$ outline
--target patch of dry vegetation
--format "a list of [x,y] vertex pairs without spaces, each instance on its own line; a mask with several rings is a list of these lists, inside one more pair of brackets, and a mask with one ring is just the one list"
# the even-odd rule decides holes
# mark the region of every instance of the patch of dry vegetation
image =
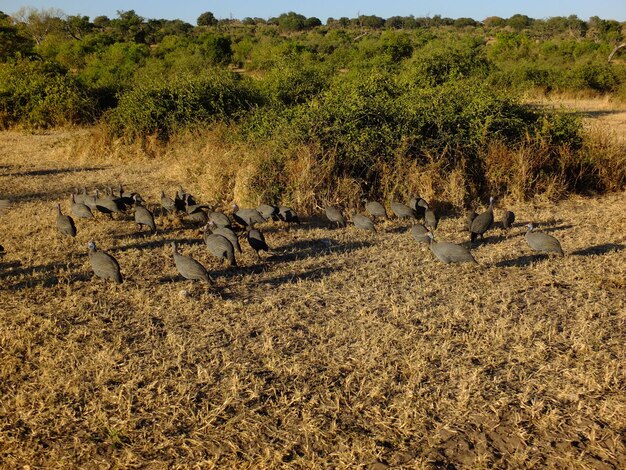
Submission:
[[[5,254],[0,263],[0,460],[6,467],[185,466],[256,468],[352,468],[380,463],[403,468],[429,468],[453,465],[457,468],[622,468],[626,466],[626,388],[624,379],[626,308],[626,192],[592,198],[574,197],[559,203],[510,203],[519,221],[509,234],[495,228],[474,252],[480,267],[442,266],[396,222],[385,223],[375,235],[350,228],[332,231],[312,217],[299,229],[268,223],[262,228],[274,253],[259,264],[247,245],[236,269],[227,269],[208,256],[198,233],[169,218],[159,217],[157,236],[138,236],[131,220],[79,220],[76,241],[56,234],[54,204],[59,201],[68,210],[67,196],[74,186],[101,187],[122,182],[154,205],[161,187],[171,193],[180,181],[200,199],[226,203],[229,193],[216,197],[198,158],[174,153],[161,159],[101,157],[88,151],[88,132],[33,135],[2,133],[0,140],[0,196],[14,200],[12,209],[0,217]],[[120,287],[91,278],[85,247],[89,238],[117,257],[126,280]],[[184,281],[176,275],[169,241],[180,240],[182,251],[206,264],[216,281],[214,289]],[[524,221],[535,221],[561,240],[566,257],[546,258],[532,254],[521,235]],[[436,233],[441,240],[466,241],[463,219],[445,217]],[[224,179],[238,168],[226,159],[217,164]]]

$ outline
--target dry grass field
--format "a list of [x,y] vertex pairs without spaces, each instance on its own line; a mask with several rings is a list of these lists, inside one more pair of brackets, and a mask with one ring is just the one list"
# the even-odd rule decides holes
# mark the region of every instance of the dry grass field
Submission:
[[[568,468],[609,469],[626,467],[626,192],[590,198],[576,197],[554,204],[539,201],[525,204],[497,203],[496,216],[511,208],[517,215],[516,226],[508,233],[496,227],[473,252],[480,266],[444,266],[426,248],[415,243],[401,222],[382,223],[374,235],[353,228],[331,229],[314,217],[289,230],[275,222],[261,226],[273,251],[259,263],[244,240],[238,268],[229,269],[209,256],[199,233],[172,217],[157,217],[158,235],[138,235],[130,218],[77,220],[77,239],[62,238],[55,229],[55,203],[69,211],[68,194],[77,185],[91,189],[123,183],[155,207],[161,188],[172,194],[184,176],[184,162],[170,159],[105,160],[86,152],[89,130],[37,134],[0,132],[0,198],[10,198],[13,206],[0,217],[0,242],[7,252],[0,260],[0,468]],[[120,286],[91,277],[86,245],[91,239],[119,260],[125,280]],[[181,249],[206,265],[215,281],[213,286],[190,283],[177,276],[169,243],[180,240]],[[560,239],[567,256],[558,259],[532,254],[521,233],[529,220]],[[469,238],[462,217],[447,216],[437,231],[438,239],[462,242]]]

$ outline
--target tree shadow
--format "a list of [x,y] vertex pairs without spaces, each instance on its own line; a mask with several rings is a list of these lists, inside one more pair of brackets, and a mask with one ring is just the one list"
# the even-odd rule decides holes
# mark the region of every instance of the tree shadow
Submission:
[[43,176],[55,175],[69,173],[76,173],[98,171],[108,168],[106,165],[101,167],[71,167],[67,168],[47,169],[36,170],[20,171],[5,174],[4,176],[20,177]]
[[[6,272],[0,272],[0,278],[2,281],[0,289],[5,289],[13,291],[40,286],[43,287],[52,287],[59,284],[72,283],[79,281],[85,281],[91,278],[91,274],[82,271],[83,266],[80,264],[58,262],[42,265],[25,267],[18,263],[12,263],[17,268]],[[64,273],[62,277],[57,274],[60,269],[64,269],[72,272],[69,274]],[[12,279],[17,277],[16,282],[12,282]]]
[[287,274],[272,278],[262,280],[257,284],[266,284],[274,286],[297,283],[297,282],[311,280],[318,280],[337,270],[333,267],[322,267],[313,269],[300,273],[295,273]]
[[472,243],[469,239],[466,243],[469,248],[477,248],[483,245],[490,245],[494,244],[499,243],[506,239],[508,237],[501,235],[497,235],[493,234],[487,236],[483,238],[478,238]]
[[495,266],[500,267],[525,267],[529,266],[538,261],[540,261],[551,258],[546,254],[533,254],[531,255],[526,255],[513,259],[505,260],[495,263]]
[[[204,243],[203,239],[187,238],[167,238],[163,239],[156,239],[140,242],[132,243],[117,247],[111,250],[113,252],[123,252],[135,249],[145,249],[160,248],[171,245],[172,242],[176,241],[180,246],[189,245],[198,245]],[[126,236],[118,238],[127,238]]]
[[609,243],[597,245],[578,250],[571,253],[571,255],[580,256],[586,256],[607,254],[607,253],[623,251],[626,247],[625,245],[619,244]]
[[274,253],[268,259],[268,261],[277,262],[287,262],[328,255],[334,253],[342,253],[349,252],[371,246],[372,243],[363,241],[341,244],[335,240],[330,238],[317,238],[317,239],[297,241],[288,245],[282,246],[273,250]]
[[401,225],[401,226],[394,227],[383,229],[385,230],[380,230],[380,232],[385,233],[390,233],[394,234],[407,233],[411,230],[411,226],[405,226]]
[[539,231],[541,231],[546,232],[546,233],[559,231],[569,229],[575,227],[571,224],[564,224],[566,225],[561,225],[549,226],[545,228],[540,228]]

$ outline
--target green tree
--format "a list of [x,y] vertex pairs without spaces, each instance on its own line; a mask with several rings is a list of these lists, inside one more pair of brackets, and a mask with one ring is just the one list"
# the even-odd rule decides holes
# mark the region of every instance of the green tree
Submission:
[[288,31],[299,31],[305,29],[306,21],[306,17],[302,15],[291,11],[291,12],[281,14],[276,20],[278,25],[281,30]]
[[199,15],[197,19],[197,25],[200,26],[214,26],[218,24],[218,20],[217,20],[212,12],[208,11]]

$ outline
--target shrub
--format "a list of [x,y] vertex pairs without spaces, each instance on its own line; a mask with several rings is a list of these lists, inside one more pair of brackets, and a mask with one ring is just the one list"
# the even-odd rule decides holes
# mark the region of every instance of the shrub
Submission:
[[161,138],[167,138],[174,130],[187,128],[205,123],[219,121],[231,121],[238,118],[242,112],[257,104],[259,99],[247,82],[235,74],[217,69],[198,76],[182,76],[171,81],[157,80],[143,84],[139,84],[120,96],[119,105],[107,114],[107,124],[110,135],[114,137],[124,137],[128,142],[154,133]]
[[29,127],[42,128],[90,122],[95,118],[97,109],[94,101],[86,89],[75,79],[66,73],[63,68],[52,63],[26,60],[19,60],[11,63],[0,64],[0,126],[4,128],[17,124]]

